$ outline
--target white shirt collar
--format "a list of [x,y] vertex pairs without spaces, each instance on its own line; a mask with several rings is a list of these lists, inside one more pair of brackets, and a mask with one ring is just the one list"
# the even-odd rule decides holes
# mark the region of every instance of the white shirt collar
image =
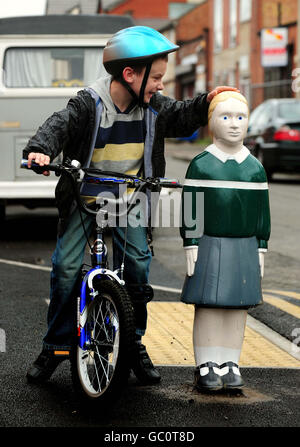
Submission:
[[240,164],[247,158],[250,153],[250,151],[244,146],[243,145],[241,150],[234,154],[229,154],[224,152],[218,148],[215,144],[210,144],[205,150],[213,155],[217,158],[224,163],[228,160],[232,159],[236,161],[236,162]]

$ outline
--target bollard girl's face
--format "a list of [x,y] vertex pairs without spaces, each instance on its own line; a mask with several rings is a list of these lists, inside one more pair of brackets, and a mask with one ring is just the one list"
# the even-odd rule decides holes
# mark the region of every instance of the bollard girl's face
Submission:
[[212,115],[209,125],[215,140],[219,140],[228,144],[233,144],[241,143],[247,134],[249,113],[247,105],[243,102],[235,98],[230,98],[226,100],[218,103]]

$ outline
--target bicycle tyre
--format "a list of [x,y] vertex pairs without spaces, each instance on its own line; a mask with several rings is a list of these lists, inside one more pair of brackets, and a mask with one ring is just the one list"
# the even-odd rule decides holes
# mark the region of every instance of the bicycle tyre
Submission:
[[134,310],[129,296],[126,289],[113,280],[100,280],[96,287],[98,294],[88,306],[87,313],[86,329],[90,332],[92,343],[83,350],[78,344],[71,357],[71,375],[74,388],[81,400],[109,406],[115,402],[120,396],[127,384],[131,366],[132,352],[134,345],[135,329]]

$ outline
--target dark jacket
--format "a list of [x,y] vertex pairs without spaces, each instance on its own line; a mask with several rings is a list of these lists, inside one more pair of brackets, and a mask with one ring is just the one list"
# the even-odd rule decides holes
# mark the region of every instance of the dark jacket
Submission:
[[[97,121],[97,107],[101,102],[99,97],[89,89],[78,91],[77,96],[69,100],[66,108],[50,116],[29,141],[23,152],[23,157],[27,159],[29,152],[39,152],[50,156],[51,161],[63,151],[63,159],[77,160],[85,167],[93,144],[93,137],[99,125],[99,118]],[[191,135],[196,129],[207,124],[208,103],[206,94],[199,95],[192,100],[177,101],[157,93],[151,99],[150,105],[145,114],[147,132],[150,136],[151,153],[144,157],[145,173],[155,176],[165,176],[164,138],[182,137]],[[61,176],[56,188],[55,195],[60,218],[64,218],[68,216],[73,199],[72,185],[67,177]]]

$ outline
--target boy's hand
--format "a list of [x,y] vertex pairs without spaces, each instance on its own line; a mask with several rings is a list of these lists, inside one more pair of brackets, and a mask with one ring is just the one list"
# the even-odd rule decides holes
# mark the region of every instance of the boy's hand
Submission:
[[225,86],[218,86],[208,94],[207,98],[207,102],[211,102],[214,97],[215,96],[220,93],[224,91],[234,91],[238,93],[241,91],[233,87]]
[[[46,165],[50,163],[50,157],[47,155],[40,153],[34,153],[30,152],[28,156],[28,168],[30,168],[32,164],[32,160],[33,161],[40,166],[42,166]],[[43,175],[48,176],[50,175],[50,172],[46,170],[43,173]]]

